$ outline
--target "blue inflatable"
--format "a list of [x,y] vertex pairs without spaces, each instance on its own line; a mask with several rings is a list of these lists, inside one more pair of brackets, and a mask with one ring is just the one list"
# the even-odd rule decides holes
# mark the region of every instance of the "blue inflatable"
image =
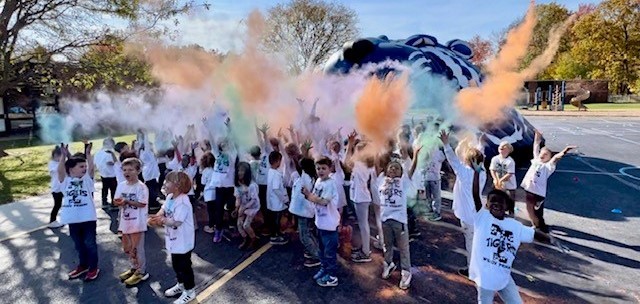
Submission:
[[[389,60],[404,63],[412,69],[443,76],[459,86],[457,90],[475,84],[482,86],[483,76],[478,68],[469,62],[473,55],[473,51],[467,42],[456,39],[443,44],[439,43],[436,38],[428,35],[421,34],[412,36],[406,39],[390,40],[385,36],[380,36],[376,38],[363,38],[347,44],[338,53],[333,55],[325,65],[325,73],[331,73],[344,74],[370,63],[381,63]],[[479,129],[485,134],[485,153],[488,159],[498,154],[497,147],[501,141],[508,141],[515,147],[512,156],[518,163],[526,162],[531,158],[534,133],[534,127],[519,113],[514,109],[508,109],[506,115],[507,119],[498,124],[490,124],[484,125]],[[394,70],[393,68],[385,67],[375,72],[381,77]]]

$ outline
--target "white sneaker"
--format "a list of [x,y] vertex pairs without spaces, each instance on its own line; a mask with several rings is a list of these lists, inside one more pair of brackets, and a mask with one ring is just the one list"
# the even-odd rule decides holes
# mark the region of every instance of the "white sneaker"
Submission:
[[164,294],[165,294],[166,297],[174,297],[184,291],[184,285],[180,283],[177,283],[176,285],[166,290]]
[[384,279],[388,279],[390,276],[392,271],[395,270],[396,266],[394,262],[392,262],[389,264],[388,265],[386,261],[383,261],[383,269],[382,278]]
[[195,290],[193,289],[189,290],[187,290],[183,291],[180,297],[172,303],[176,304],[186,304],[196,299],[196,297]]
[[410,271],[402,270],[401,275],[401,279],[399,284],[399,288],[405,290],[409,288],[411,282],[412,276],[411,272]]
[[54,229],[63,227],[64,225],[57,221],[54,221],[48,224],[48,228]]
[[210,233],[210,234],[215,232],[215,229],[211,227],[207,226],[206,226],[203,228],[204,232],[209,233]]

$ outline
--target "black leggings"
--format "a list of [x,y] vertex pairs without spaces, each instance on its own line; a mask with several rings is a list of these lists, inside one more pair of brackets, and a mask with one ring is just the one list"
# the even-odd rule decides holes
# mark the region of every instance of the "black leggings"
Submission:
[[61,192],[53,192],[52,194],[54,201],[54,206],[51,212],[50,218],[50,222],[52,222],[56,221],[57,216],[62,204],[63,197],[63,193]]
[[283,211],[272,211],[267,209],[265,215],[265,222],[268,228],[272,238],[273,237],[281,236],[282,234],[280,230],[280,224],[282,216]]
[[195,283],[194,274],[192,267],[191,256],[192,250],[184,254],[171,254],[172,264],[174,271],[175,271],[178,283],[183,283],[186,290],[190,290],[195,287]]
[[234,188],[232,187],[222,188],[218,187],[220,188],[216,188],[216,198],[211,207],[210,207],[208,203],[208,211],[212,207],[213,219],[213,223],[210,216],[210,228],[211,226],[212,223],[216,229],[220,230],[225,228],[224,223],[224,207],[226,203],[229,210],[235,209],[235,205]]

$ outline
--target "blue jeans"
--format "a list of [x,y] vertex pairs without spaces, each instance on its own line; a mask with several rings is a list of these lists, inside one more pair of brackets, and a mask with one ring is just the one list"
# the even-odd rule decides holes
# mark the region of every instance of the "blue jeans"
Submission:
[[96,221],[88,221],[85,222],[69,224],[69,228],[70,236],[74,242],[77,253],[78,251],[79,261],[79,266],[83,268],[88,268],[92,270],[97,268],[98,260],[98,256],[96,238]]
[[309,218],[298,216],[296,216],[297,221],[298,225],[298,228],[300,239],[307,253],[311,255],[315,259],[319,259],[319,249],[318,242],[316,238],[312,233],[310,224],[313,222],[313,218]]
[[[521,298],[519,294],[518,288],[512,277],[509,282],[502,290],[497,291],[500,297],[504,303],[509,304],[519,304],[523,303]],[[490,304],[494,303],[494,299],[496,291],[492,290],[488,290],[477,287],[478,295],[478,304]]]
[[337,231],[330,231],[318,229],[318,233],[320,238],[320,252],[321,266],[325,271],[325,273],[331,276],[336,276],[337,268],[337,257],[338,239],[338,235]]

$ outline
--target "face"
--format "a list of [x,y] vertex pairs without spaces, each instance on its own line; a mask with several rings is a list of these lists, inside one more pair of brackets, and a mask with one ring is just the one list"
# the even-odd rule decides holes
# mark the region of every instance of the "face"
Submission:
[[397,163],[390,163],[387,167],[387,169],[386,176],[392,178],[396,178],[401,176],[402,172],[402,167]]
[[53,155],[52,159],[55,161],[58,161],[59,162],[61,158],[61,154],[57,154]]
[[551,153],[549,149],[544,148],[542,149],[541,150],[539,156],[541,161],[544,163],[548,162],[551,158]]
[[337,141],[333,141],[335,142],[332,142],[331,146],[331,150],[335,153],[339,153],[340,151],[340,143],[337,142]]
[[128,165],[123,165],[122,167],[122,171],[125,178],[128,182],[135,182],[138,178],[139,172],[134,166]]
[[78,163],[73,167],[69,169],[69,175],[72,177],[81,177],[85,175],[87,171],[87,163],[85,162],[81,162],[79,163]]
[[273,168],[279,168],[281,165],[281,160],[279,160],[270,166]]
[[219,143],[219,146],[220,150],[225,151],[227,150],[228,146],[228,140],[224,139]]
[[163,186],[166,192],[169,193],[176,193],[178,190],[177,185],[173,182],[169,180],[165,180],[164,186]]
[[242,166],[238,167],[238,169],[237,174],[239,179],[242,180],[243,180],[246,173],[246,168]]
[[499,219],[503,219],[504,218],[507,205],[506,201],[501,197],[495,195],[491,195],[488,199],[487,206],[491,214],[495,217]]
[[498,148],[500,155],[504,157],[508,156],[510,153],[510,149],[505,145],[500,145]]
[[319,177],[322,179],[326,178],[329,176],[330,172],[330,167],[326,165],[322,164],[316,164],[316,169],[318,177]]

